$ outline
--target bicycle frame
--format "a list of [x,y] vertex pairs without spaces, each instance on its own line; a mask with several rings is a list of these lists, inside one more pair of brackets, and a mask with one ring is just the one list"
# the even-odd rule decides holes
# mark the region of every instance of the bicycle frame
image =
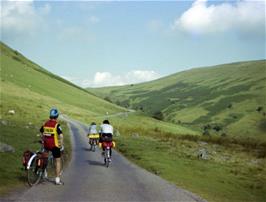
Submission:
[[110,159],[111,159],[110,154],[110,149],[112,148],[113,144],[112,142],[104,142],[102,143],[104,150],[104,155],[105,163],[106,167],[109,167]]

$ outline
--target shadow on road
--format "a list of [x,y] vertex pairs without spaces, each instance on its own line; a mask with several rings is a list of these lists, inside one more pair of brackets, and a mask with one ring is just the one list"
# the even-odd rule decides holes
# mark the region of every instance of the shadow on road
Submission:
[[87,160],[88,164],[98,166],[105,166],[103,162],[99,161]]
[[91,151],[91,149],[86,147],[81,148],[85,151]]

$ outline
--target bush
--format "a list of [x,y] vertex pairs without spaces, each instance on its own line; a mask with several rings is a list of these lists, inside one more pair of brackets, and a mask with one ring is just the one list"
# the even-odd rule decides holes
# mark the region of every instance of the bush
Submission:
[[204,130],[202,134],[202,135],[206,136],[210,136],[210,134],[208,130]]
[[106,97],[103,99],[109,102],[112,102],[110,98],[109,97]]
[[228,135],[226,133],[222,133],[221,136],[222,137],[226,137]]
[[213,131],[214,130],[218,132],[222,130],[222,127],[218,125],[216,125],[213,127]]
[[211,125],[209,124],[205,125],[203,127],[204,132],[205,131],[211,129]]
[[262,105],[261,107],[260,105],[256,110],[257,112],[261,112],[263,109]]
[[116,104],[120,106],[121,104],[122,103],[118,100],[117,102],[116,100]]
[[160,111],[158,111],[154,113],[152,117],[159,120],[163,120],[164,118],[164,116],[162,112]]

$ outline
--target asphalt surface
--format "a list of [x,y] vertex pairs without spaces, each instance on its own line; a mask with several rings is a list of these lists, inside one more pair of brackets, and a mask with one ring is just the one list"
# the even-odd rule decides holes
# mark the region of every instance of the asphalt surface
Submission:
[[96,152],[90,151],[87,136],[87,127],[79,122],[67,120],[72,134],[73,146],[73,152],[71,161],[63,174],[62,179],[65,185],[55,185],[53,181],[45,181],[25,191],[13,200],[11,201],[86,201],[186,201],[205,201],[190,192],[180,189],[157,176],[146,171],[133,164],[116,151],[113,151],[112,162],[109,168],[105,167],[103,163],[103,158],[99,149],[97,147]]

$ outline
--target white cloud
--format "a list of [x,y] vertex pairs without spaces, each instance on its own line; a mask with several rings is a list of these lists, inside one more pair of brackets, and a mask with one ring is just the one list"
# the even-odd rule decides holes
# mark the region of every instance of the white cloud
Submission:
[[43,23],[44,17],[50,12],[51,8],[48,3],[46,4],[42,7],[37,8],[33,6],[33,1],[1,1],[0,9],[1,11],[1,15],[0,19],[1,23],[1,30],[4,37],[12,37],[22,35],[34,34],[40,28]]
[[189,33],[196,34],[206,34],[223,32],[230,31],[235,31],[246,34],[249,33],[261,34],[265,34],[265,0],[258,1],[254,1],[246,0],[238,1],[233,4],[228,2],[217,4],[208,5],[206,0],[198,0],[193,3],[191,8],[184,12],[180,18],[176,19],[171,28],[184,31]]
[[125,84],[121,76],[119,75],[113,75],[109,72],[96,72],[95,76],[94,74],[93,85],[96,86],[102,86],[119,85],[123,85]]
[[160,77],[160,75],[154,71],[150,70],[134,70],[129,72],[128,72],[125,77],[125,78],[128,84],[129,83],[136,83],[148,81],[156,79]]
[[64,78],[80,86],[85,87],[93,87],[114,86],[118,86],[122,85],[139,83],[156,79],[160,77],[160,75],[154,71],[146,70],[134,70],[122,75],[115,75],[109,72],[96,72],[93,78],[85,79],[80,79],[72,77],[62,76]]

